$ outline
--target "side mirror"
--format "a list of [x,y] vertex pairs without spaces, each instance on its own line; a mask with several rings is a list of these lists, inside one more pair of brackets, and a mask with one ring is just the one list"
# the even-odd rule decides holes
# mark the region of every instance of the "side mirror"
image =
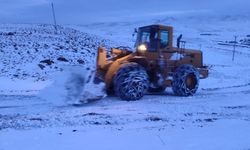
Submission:
[[136,29],[135,27],[134,32],[132,35],[134,37],[138,32],[137,27]]
[[182,34],[181,33],[177,39],[177,48],[180,48],[180,43],[182,38]]

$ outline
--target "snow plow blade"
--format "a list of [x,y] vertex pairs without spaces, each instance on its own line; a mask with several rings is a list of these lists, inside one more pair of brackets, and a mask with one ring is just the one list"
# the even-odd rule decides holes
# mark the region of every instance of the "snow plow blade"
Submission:
[[75,66],[70,68],[70,74],[65,84],[65,87],[67,91],[67,97],[66,97],[68,104],[77,104],[75,105],[90,103],[88,102],[99,100],[105,97],[106,97],[105,85],[100,78],[96,77],[95,71],[91,71],[89,68],[85,68],[80,66]]

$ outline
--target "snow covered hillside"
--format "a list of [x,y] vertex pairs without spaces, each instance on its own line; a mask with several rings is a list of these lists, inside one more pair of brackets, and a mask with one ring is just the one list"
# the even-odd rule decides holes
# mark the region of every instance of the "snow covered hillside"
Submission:
[[13,79],[27,79],[32,78],[35,80],[44,80],[48,79],[48,75],[52,72],[63,70],[63,66],[68,65],[89,65],[89,67],[94,67],[95,56],[98,46],[107,46],[111,44],[108,40],[99,38],[96,36],[77,31],[71,28],[67,28],[59,26],[56,32],[54,26],[48,25],[30,25],[22,24],[24,25],[10,24],[0,24],[0,56],[1,60],[0,65],[1,66],[0,75],[2,77],[7,77]]
[[[202,149],[207,150],[221,149],[226,150],[250,150],[249,140],[250,132],[250,76],[250,33],[249,29],[250,21],[248,15],[216,15],[196,12],[188,15],[182,14],[170,16],[161,15],[156,17],[142,18],[138,21],[130,20],[124,20],[117,22],[104,22],[80,25],[64,25],[56,34],[53,26],[45,25],[28,25],[2,24],[0,30],[0,55],[1,60],[0,64],[1,70],[0,79],[1,83],[0,98],[0,150],[19,149],[103,149],[107,150],[114,149],[131,149],[148,150],[157,149],[198,150]],[[204,64],[209,66],[209,78],[201,81],[197,94],[191,97],[176,97],[170,88],[160,95],[146,95],[142,100],[131,102],[122,101],[116,97],[110,96],[98,101],[91,102],[81,107],[77,107],[65,104],[57,105],[33,93],[25,92],[8,92],[17,84],[21,90],[41,90],[45,86],[58,79],[51,75],[57,72],[61,72],[65,65],[80,65],[91,68],[94,64],[95,53],[98,46],[104,44],[107,48],[123,45],[133,47],[134,40],[132,36],[134,28],[150,24],[162,24],[174,26],[175,41],[178,34],[183,34],[187,48],[202,49],[204,58]],[[235,60],[232,61],[234,36],[237,36]],[[56,93],[47,93],[46,97],[53,97]]]

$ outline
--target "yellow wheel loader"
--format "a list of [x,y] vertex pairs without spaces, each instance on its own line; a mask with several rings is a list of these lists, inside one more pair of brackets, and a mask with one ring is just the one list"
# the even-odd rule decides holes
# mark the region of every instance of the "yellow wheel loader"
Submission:
[[135,51],[133,52],[129,50],[124,50],[113,48],[108,53],[103,47],[99,47],[98,51],[96,77],[104,81],[107,93],[113,93],[118,96],[123,100],[131,101],[140,99],[148,92],[164,92],[166,87],[171,87],[175,95],[182,96],[191,96],[195,94],[198,88],[200,79],[208,78],[208,71],[207,67],[203,65],[203,51],[187,49],[181,45],[185,44],[181,40],[182,35],[177,38],[177,46],[173,48],[173,27],[161,25],[151,25],[138,28],[137,39],[135,45]]

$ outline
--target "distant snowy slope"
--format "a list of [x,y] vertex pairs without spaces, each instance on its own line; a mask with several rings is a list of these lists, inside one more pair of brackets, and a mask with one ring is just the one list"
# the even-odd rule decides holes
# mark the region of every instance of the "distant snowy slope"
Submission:
[[125,20],[133,18],[137,20],[144,16],[148,17],[153,15],[166,14],[184,11],[196,11],[205,10],[216,11],[216,13],[227,13],[231,14],[246,11],[249,13],[249,7],[250,3],[249,0],[229,0],[225,1],[211,0],[207,1],[195,0],[190,0],[186,1],[182,0],[135,0],[70,0],[72,1],[64,0],[3,0],[0,6],[0,23],[52,23],[51,6],[51,2],[54,2],[57,20],[59,24],[84,24],[89,23],[117,21],[122,19]]
[[112,45],[108,40],[101,39],[96,36],[85,33],[80,32],[76,30],[69,28],[62,27],[58,27],[58,31],[56,32],[53,26],[47,25],[27,25],[5,24],[0,24],[0,59],[1,57],[0,66],[0,77],[5,77],[22,79],[33,78],[36,80],[42,80],[46,79],[49,73],[55,71],[60,71],[64,65],[78,65],[89,64],[94,65],[95,57],[97,50],[98,46],[102,45],[105,46]]

